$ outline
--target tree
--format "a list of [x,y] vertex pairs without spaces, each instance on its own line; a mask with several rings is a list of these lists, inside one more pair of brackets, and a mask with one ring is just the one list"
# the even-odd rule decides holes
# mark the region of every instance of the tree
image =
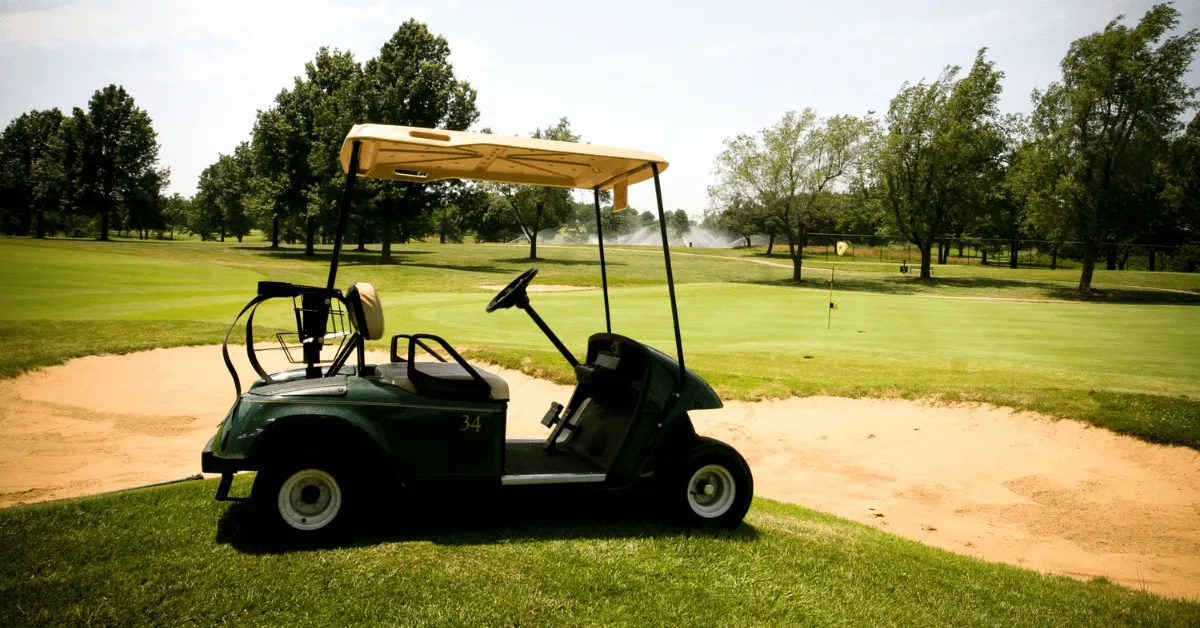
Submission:
[[[475,90],[465,81],[456,78],[450,61],[450,47],[443,37],[432,34],[424,24],[410,19],[404,23],[382,47],[378,56],[368,61],[364,67],[362,95],[366,103],[366,119],[378,123],[455,130],[465,130],[478,119]],[[415,226],[430,222],[421,216],[422,212],[446,205],[446,199],[455,184],[443,182],[427,185],[381,181],[370,184],[376,191],[373,206],[381,229],[382,259],[391,260],[391,238],[397,226],[402,227],[401,238],[416,234]]]
[[86,115],[77,109],[74,115],[77,124],[79,183],[81,187],[81,210],[98,216],[100,220],[99,240],[109,240],[110,219],[112,215],[145,198],[152,189],[156,200],[158,189],[166,179],[165,172],[157,169],[159,147],[150,117],[121,86],[110,85],[96,91],[89,102]]
[[[575,207],[570,191],[564,188],[535,186],[500,184],[495,187],[506,201],[515,221],[530,243],[529,260],[537,260],[537,244],[539,232],[545,229],[555,229],[562,225],[567,218],[573,215]],[[535,138],[569,142],[578,142],[581,138],[571,132],[568,119],[563,116],[554,126],[544,129],[537,129],[531,137]]]
[[1200,244],[1200,112],[1198,112],[1187,126],[1185,133],[1174,140],[1160,168],[1164,182],[1161,200],[1166,209],[1159,231],[1165,239],[1158,244]]
[[1073,41],[1061,64],[1062,80],[1051,84],[1044,92],[1035,90],[1030,167],[1040,169],[1034,178],[1044,183],[1030,194],[1031,222],[1048,229],[1058,228],[1083,244],[1082,267],[1078,290],[1085,295],[1091,292],[1094,269],[1101,247],[1137,237],[1130,231],[1143,222],[1140,213],[1158,198],[1154,173],[1155,165],[1169,148],[1169,139],[1180,127],[1179,118],[1198,91],[1184,84],[1184,77],[1200,42],[1200,31],[1192,30],[1180,36],[1165,36],[1178,25],[1179,12],[1167,4],[1153,6],[1134,28],[1122,24],[1123,15],[1109,23],[1104,30]]
[[0,137],[0,213],[3,217],[0,232],[26,235],[32,230],[37,238],[45,238],[47,213],[59,211],[67,199],[68,186],[66,164],[67,150],[64,129],[65,116],[58,108],[48,110],[27,112],[12,121]]
[[248,207],[251,201],[253,175],[250,145],[244,142],[239,144],[231,155],[219,155],[218,160],[202,172],[188,227],[191,232],[201,235],[203,239],[219,239],[224,242],[226,235],[233,235],[240,243],[252,226],[252,219]]
[[715,158],[717,183],[709,188],[710,201],[714,207],[761,206],[769,225],[786,236],[793,267],[793,281],[801,281],[803,249],[810,231],[832,208],[830,190],[847,181],[865,155],[871,124],[869,119],[838,115],[821,120],[811,108],[798,113],[789,111],[775,126],[762,130],[757,136],[743,135],[725,142],[725,150]]
[[666,216],[669,236],[673,238],[678,239],[683,237],[686,232],[690,229],[692,223],[686,211],[682,209],[678,209],[672,212],[667,212]]
[[291,89],[284,89],[276,96],[273,108],[257,113],[252,144],[249,149],[255,175],[250,185],[255,194],[247,203],[250,215],[263,223],[270,219],[273,247],[278,247],[281,218],[302,221],[305,234],[305,253],[315,255],[316,232],[319,225],[333,217],[343,175],[336,157],[350,125],[362,120],[361,69],[349,51],[343,52],[321,47],[313,60],[305,64],[305,75],[295,77]]
[[162,214],[165,228],[169,230],[169,237],[173,239],[175,230],[187,230],[188,220],[191,213],[191,201],[176,193],[168,197],[161,198]]
[[929,279],[933,245],[956,221],[964,222],[981,207],[1000,168],[999,157],[1005,143],[998,127],[998,101],[1002,75],[985,56],[986,48],[977,53],[973,67],[965,78],[954,80],[961,68],[951,65],[932,83],[905,84],[891,103],[885,121],[886,133],[873,167],[882,204],[900,234],[921,251],[921,279]]

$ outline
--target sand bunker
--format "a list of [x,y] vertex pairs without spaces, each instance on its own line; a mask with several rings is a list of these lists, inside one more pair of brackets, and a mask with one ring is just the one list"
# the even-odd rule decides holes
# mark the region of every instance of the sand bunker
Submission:
[[[757,494],[824,511],[959,553],[1082,578],[1103,576],[1127,585],[1165,594],[1200,598],[1200,451],[1157,446],[1071,421],[1055,421],[998,408],[926,406],[915,401],[818,398],[730,404],[722,410],[694,413],[698,431],[729,442],[745,454],[754,470]],[[87,357],[0,383],[0,507],[79,495],[184,477],[199,472],[199,452],[233,401],[233,389],[215,346],[156,350],[123,356]],[[566,401],[571,389],[502,370],[512,389],[509,436],[543,436],[546,431],[537,423],[550,400]],[[269,370],[284,367],[267,360]]]

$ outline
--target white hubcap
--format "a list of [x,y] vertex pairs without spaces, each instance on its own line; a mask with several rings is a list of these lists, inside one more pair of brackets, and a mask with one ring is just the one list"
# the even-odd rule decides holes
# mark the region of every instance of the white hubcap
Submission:
[[315,531],[329,525],[337,516],[342,504],[342,492],[336,480],[327,472],[316,469],[305,469],[295,473],[284,482],[280,489],[277,501],[278,510],[286,523],[293,528],[303,531]]
[[736,494],[736,485],[732,475],[725,467],[715,464],[711,464],[702,467],[693,474],[687,488],[688,503],[693,511],[698,515],[705,518],[714,518],[719,517],[729,511],[733,504]]

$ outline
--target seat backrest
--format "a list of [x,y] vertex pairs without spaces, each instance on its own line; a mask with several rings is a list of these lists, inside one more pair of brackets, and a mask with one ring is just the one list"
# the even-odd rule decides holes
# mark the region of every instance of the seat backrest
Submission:
[[345,299],[350,310],[351,321],[358,333],[368,340],[376,340],[382,338],[384,331],[384,320],[382,307],[378,296],[372,284],[360,282],[355,282],[347,291]]

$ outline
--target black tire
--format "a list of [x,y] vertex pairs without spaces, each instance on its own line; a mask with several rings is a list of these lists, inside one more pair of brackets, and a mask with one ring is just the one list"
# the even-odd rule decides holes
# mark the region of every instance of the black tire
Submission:
[[699,444],[681,459],[674,470],[666,474],[665,483],[659,487],[660,497],[676,519],[691,525],[733,528],[740,524],[749,508],[753,495],[753,478],[749,466],[741,455],[732,447],[710,438],[701,438]]
[[266,530],[298,538],[311,539],[332,538],[345,530],[360,502],[359,483],[347,464],[316,456],[297,456],[273,461],[257,474],[251,492],[251,501]]

